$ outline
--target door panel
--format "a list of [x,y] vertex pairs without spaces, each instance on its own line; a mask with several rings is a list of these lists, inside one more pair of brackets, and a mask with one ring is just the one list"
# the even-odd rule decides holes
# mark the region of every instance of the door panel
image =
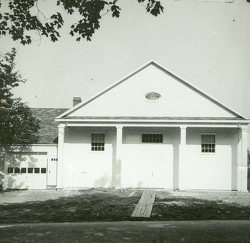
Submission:
[[90,151],[90,144],[65,144],[64,151],[65,156],[64,165],[64,187],[110,187],[112,183],[112,157],[113,153],[112,144],[105,144],[105,151]]
[[173,148],[171,145],[161,144],[123,144],[123,152],[121,170],[121,187],[157,188],[172,188],[173,184]]
[[6,176],[6,187],[9,189],[46,189],[47,171],[47,152],[9,152],[6,156],[7,175]]
[[56,186],[57,182],[57,163],[58,159],[54,157],[53,158],[49,158],[48,161],[48,170],[47,185],[50,186]]

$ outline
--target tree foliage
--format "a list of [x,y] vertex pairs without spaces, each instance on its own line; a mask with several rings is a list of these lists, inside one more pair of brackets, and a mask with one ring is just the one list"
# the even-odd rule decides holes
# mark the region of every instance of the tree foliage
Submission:
[[31,111],[29,107],[18,98],[13,97],[12,89],[17,86],[24,81],[18,71],[14,71],[15,65],[16,50],[13,48],[11,51],[0,57],[0,144],[29,144],[38,142],[39,121],[33,116]]
[[[54,42],[57,41],[60,36],[60,30],[64,24],[64,20],[61,13],[57,11],[47,18],[44,13],[39,8],[39,0],[8,0],[7,6],[3,6],[0,1],[0,10],[6,8],[6,11],[1,11],[0,18],[0,35],[10,35],[14,41],[19,40],[23,45],[32,43],[31,34],[32,31],[37,31],[41,36],[45,36],[49,38]],[[69,15],[76,14],[79,18],[77,22],[72,24],[69,32],[71,36],[76,36],[76,40],[79,41],[83,38],[90,41],[96,30],[100,28],[100,21],[103,15],[109,13],[116,18],[120,17],[121,9],[118,4],[118,0],[112,0],[108,1],[102,0],[57,0],[55,2],[57,6],[63,7]],[[135,0],[144,6],[148,12],[154,16],[156,16],[163,12],[163,7],[159,1],[155,0]],[[33,15],[32,12],[36,12]]]

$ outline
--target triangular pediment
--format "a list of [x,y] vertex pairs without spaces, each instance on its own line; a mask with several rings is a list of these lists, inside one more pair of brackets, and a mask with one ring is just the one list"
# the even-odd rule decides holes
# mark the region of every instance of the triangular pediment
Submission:
[[99,94],[69,110],[57,118],[67,118],[71,119],[75,117],[79,118],[90,117],[100,118],[105,117],[127,117],[134,118],[138,117],[157,118],[167,117],[190,118],[194,117],[217,118],[240,118],[242,117],[207,95],[200,91],[154,62],[150,62]]

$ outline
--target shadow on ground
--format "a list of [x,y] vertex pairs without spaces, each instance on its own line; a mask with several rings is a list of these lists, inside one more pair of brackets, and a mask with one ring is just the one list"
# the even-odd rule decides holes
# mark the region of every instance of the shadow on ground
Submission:
[[166,198],[156,197],[155,203],[152,211],[151,218],[132,218],[130,217],[136,205],[139,201],[142,191],[137,191],[133,194],[131,190],[80,190],[78,195],[64,196],[53,200],[33,201],[22,203],[13,203],[0,205],[0,224],[27,223],[50,222],[73,222],[96,221],[106,221],[145,220],[151,221],[160,220],[237,220],[250,219],[250,206],[242,206],[237,204],[227,203],[221,200],[214,201],[194,198],[190,197],[171,196],[166,194]]
[[13,223],[55,222],[71,222],[94,221],[106,221],[129,220],[135,206],[139,200],[142,192],[140,190],[132,196],[129,196],[132,191],[124,191],[106,190],[99,191],[87,190],[82,193],[79,190],[79,195],[59,197],[58,199],[41,201],[34,201],[22,203],[16,203],[0,205],[0,224]]

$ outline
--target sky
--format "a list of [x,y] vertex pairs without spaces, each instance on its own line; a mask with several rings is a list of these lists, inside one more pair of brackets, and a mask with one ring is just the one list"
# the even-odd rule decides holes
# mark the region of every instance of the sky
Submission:
[[[13,41],[8,37],[0,37],[0,52],[4,53],[14,46],[18,51],[16,62],[16,67],[27,81],[14,90],[15,95],[22,98],[31,107],[47,107],[68,108],[72,107],[72,98],[79,96],[84,100],[106,88],[144,64],[152,60],[156,61],[170,71],[239,114],[250,119],[250,110],[248,106],[250,102],[250,5],[244,0],[234,0],[230,3],[226,3],[221,0],[216,1],[210,0],[205,1],[199,0],[161,0],[164,7],[164,13],[157,17],[152,16],[146,12],[145,8],[135,0],[118,0],[122,9],[120,18],[116,19],[107,14],[101,19],[101,28],[97,30],[90,42],[85,41],[77,42],[68,34],[69,29],[63,28],[60,41],[53,43],[43,37],[40,41],[36,36],[33,45],[24,46]],[[40,0],[39,5],[44,14],[49,14],[53,8],[50,4],[55,1]],[[73,19],[64,15],[67,27]]]

